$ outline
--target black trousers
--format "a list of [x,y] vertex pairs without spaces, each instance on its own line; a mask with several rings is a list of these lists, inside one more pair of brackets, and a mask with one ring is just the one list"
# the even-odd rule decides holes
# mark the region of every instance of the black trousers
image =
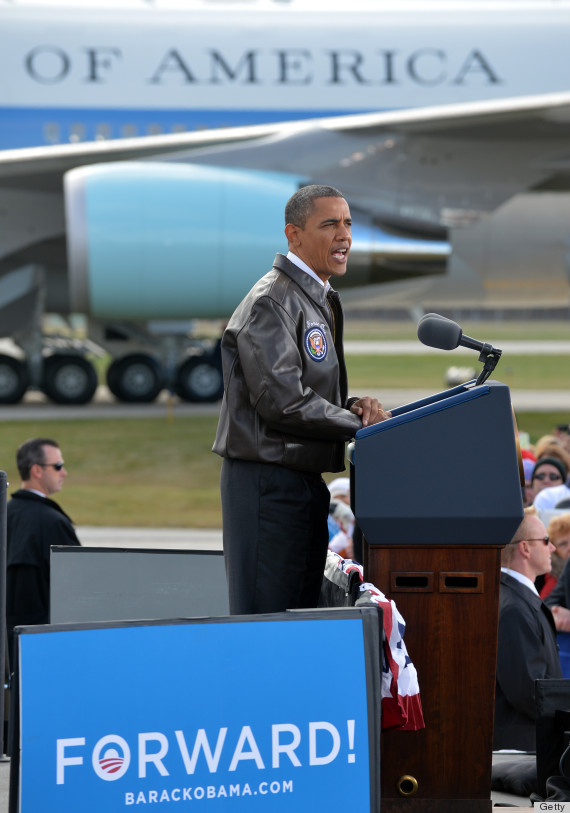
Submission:
[[223,462],[221,474],[221,492],[223,519],[223,542],[231,615],[279,612],[289,609],[316,607],[323,577],[328,545],[327,517],[330,498],[328,489],[321,476],[292,470],[281,466],[226,458]]

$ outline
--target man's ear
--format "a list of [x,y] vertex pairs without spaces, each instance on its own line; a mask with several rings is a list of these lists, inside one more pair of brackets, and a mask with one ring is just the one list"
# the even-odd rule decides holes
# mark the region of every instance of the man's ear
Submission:
[[530,556],[530,547],[529,543],[525,540],[521,540],[519,543],[519,551],[521,555],[524,558],[529,558]]
[[300,231],[299,227],[292,223],[288,223],[285,228],[285,234],[287,238],[289,245],[294,246],[299,245],[300,237],[299,233]]

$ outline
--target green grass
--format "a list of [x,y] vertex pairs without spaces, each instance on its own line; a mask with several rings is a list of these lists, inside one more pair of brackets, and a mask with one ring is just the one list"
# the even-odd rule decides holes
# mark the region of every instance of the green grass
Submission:
[[[480,340],[498,344],[502,340],[570,340],[570,325],[568,321],[536,318],[528,321],[480,320],[458,320],[464,334]],[[345,323],[344,336],[345,340],[417,340],[417,322],[413,320],[393,320],[380,318],[362,320],[350,318]]]
[[[64,489],[56,498],[78,525],[154,527],[221,527],[219,484],[220,458],[210,452],[217,424],[216,416],[186,417],[142,419],[110,419],[51,422],[0,422],[1,467],[7,472],[11,491],[20,486],[14,462],[15,449],[20,442],[32,436],[54,437],[60,443],[69,473]],[[533,443],[557,424],[569,420],[566,413],[524,413],[517,416],[519,429],[528,432]],[[328,482],[334,475],[326,475]]]
[[221,459],[210,452],[217,423],[216,416],[173,418],[62,421],[57,423],[25,422],[4,422],[0,424],[0,445],[3,469],[7,472],[11,491],[20,485],[14,462],[16,445],[29,437],[40,436],[54,437],[61,446],[69,475],[60,495],[56,498],[77,524],[155,527],[221,527],[218,484]]
[[[398,356],[361,356],[347,355],[346,359],[351,389],[359,390],[366,387],[375,389],[408,387],[426,388],[438,391],[446,387],[445,374],[450,366],[471,367],[479,374],[483,365],[477,361],[478,355],[474,352],[472,356],[444,354],[434,355]],[[528,356],[519,355],[500,359],[492,378],[501,381],[513,389],[545,389],[564,390],[568,388],[570,381],[570,356]]]

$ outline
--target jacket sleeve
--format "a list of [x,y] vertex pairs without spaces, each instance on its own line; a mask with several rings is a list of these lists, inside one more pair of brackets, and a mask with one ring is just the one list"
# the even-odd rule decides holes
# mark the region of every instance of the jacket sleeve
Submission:
[[349,440],[362,425],[360,418],[349,411],[332,403],[302,382],[303,362],[298,345],[295,322],[281,306],[268,297],[257,300],[249,320],[237,337],[239,354],[244,376],[250,395],[250,402],[269,426],[281,432],[324,439]]

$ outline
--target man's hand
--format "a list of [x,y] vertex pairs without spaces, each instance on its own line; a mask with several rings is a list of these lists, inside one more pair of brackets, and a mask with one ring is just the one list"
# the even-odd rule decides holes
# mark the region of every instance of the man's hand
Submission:
[[361,417],[363,427],[377,423],[391,417],[391,412],[383,410],[381,403],[375,398],[363,397],[352,404],[350,408],[351,412]]
[[553,606],[551,609],[554,618],[556,629],[560,631],[570,632],[570,610],[559,606]]

